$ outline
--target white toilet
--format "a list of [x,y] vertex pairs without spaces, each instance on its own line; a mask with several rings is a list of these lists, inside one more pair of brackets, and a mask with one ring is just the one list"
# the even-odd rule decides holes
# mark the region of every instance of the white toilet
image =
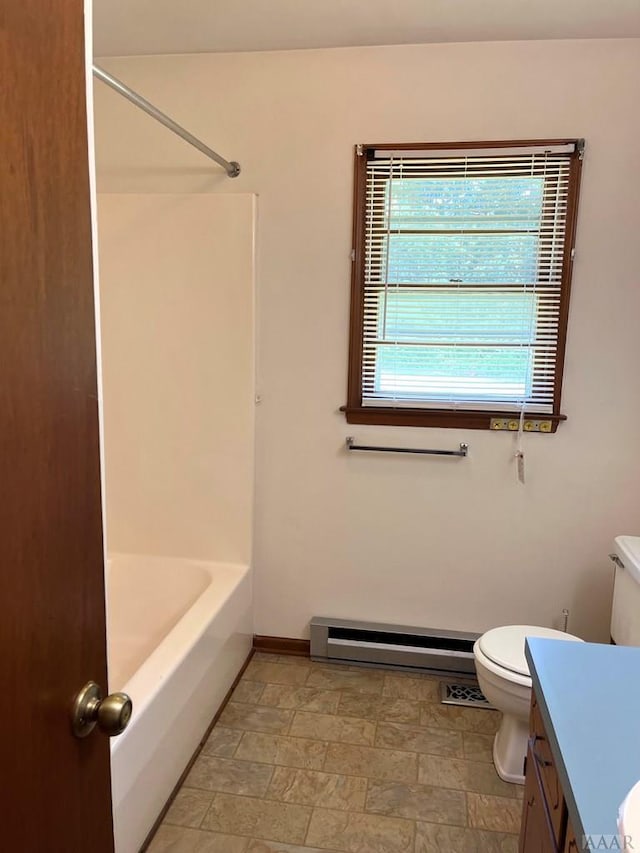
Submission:
[[483,694],[492,705],[504,714],[494,741],[493,752],[494,765],[500,777],[507,782],[524,784],[524,761],[527,749],[532,683],[525,655],[525,637],[536,637],[583,642],[579,638],[557,630],[529,625],[514,625],[491,629],[480,637],[473,646],[478,681]]
[[[527,748],[532,682],[524,652],[526,636],[583,642],[577,637],[552,629],[526,625],[514,625],[490,629],[474,643],[474,654],[478,681],[483,694],[494,707],[503,712],[503,717],[494,741],[493,760],[499,776],[507,782],[524,784],[523,767]],[[615,540],[613,553],[609,555],[615,566],[613,605],[611,615],[611,638],[613,642],[622,645],[640,646],[640,536],[618,536]]]

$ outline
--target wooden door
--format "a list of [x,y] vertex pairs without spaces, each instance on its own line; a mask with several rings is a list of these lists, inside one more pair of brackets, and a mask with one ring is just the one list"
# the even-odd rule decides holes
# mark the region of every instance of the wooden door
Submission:
[[2,593],[0,624],[0,698],[1,849],[21,853],[74,853],[88,849],[98,853],[113,851],[108,739],[96,733],[80,741],[71,735],[69,714],[72,698],[90,678],[106,687],[104,593],[94,303],[86,103],[83,0],[0,0],[0,586]]

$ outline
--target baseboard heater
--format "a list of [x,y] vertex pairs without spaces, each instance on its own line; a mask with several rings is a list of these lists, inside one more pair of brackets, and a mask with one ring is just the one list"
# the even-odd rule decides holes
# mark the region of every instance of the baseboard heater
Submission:
[[473,645],[480,635],[471,633],[363,622],[350,620],[315,617],[311,620],[310,639],[310,655],[313,660],[369,666],[379,666],[468,676],[475,679]]

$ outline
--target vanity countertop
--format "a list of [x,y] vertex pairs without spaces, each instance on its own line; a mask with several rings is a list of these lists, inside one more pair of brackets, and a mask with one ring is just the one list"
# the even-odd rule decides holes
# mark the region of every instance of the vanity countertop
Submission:
[[640,648],[529,638],[526,642],[526,652],[535,691],[565,797],[570,819],[577,837],[585,835],[594,837],[617,835],[617,811],[630,789],[640,778]]

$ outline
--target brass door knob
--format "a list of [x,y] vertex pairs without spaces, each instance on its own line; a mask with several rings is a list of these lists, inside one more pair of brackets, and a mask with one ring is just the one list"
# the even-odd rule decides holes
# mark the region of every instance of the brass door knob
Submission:
[[86,737],[97,725],[101,732],[111,737],[119,735],[128,726],[132,713],[132,701],[126,693],[116,692],[103,698],[101,689],[95,682],[89,681],[76,696],[73,703],[71,718],[72,732],[78,738]]

